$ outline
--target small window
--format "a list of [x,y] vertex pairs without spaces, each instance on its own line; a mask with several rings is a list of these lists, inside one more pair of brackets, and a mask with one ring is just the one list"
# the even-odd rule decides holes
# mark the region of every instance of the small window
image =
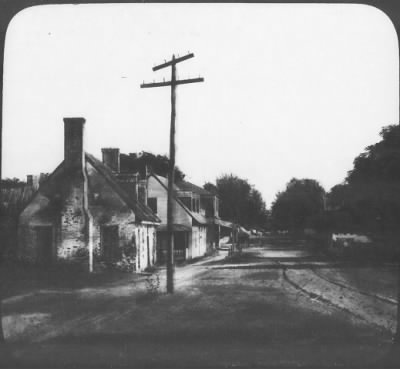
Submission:
[[157,198],[153,197],[154,198],[148,198],[147,202],[149,207],[150,207],[151,210],[155,213],[157,213]]

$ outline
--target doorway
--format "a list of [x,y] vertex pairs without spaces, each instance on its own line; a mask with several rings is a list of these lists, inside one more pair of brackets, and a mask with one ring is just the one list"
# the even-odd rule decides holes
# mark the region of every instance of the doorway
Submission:
[[40,226],[35,228],[36,233],[37,255],[37,263],[47,266],[52,263],[53,255],[53,230],[52,226]]
[[118,255],[119,239],[119,231],[118,226],[103,226],[101,229],[101,245],[103,257],[106,262],[110,262],[115,261]]

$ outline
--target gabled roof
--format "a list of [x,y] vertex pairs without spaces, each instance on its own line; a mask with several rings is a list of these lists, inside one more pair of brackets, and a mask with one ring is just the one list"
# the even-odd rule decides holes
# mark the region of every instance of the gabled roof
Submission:
[[[154,223],[161,223],[161,221],[152,211],[149,207],[139,202],[131,196],[130,196],[122,189],[114,175],[110,169],[100,161],[90,154],[85,153],[85,161],[91,164],[101,176],[103,176],[113,189],[119,196],[132,210],[139,221],[142,221]],[[66,172],[64,161],[43,181],[40,187],[32,196],[28,202],[24,204],[24,207],[20,210],[22,211],[35,196],[40,192],[46,196],[52,198],[58,191],[59,186],[62,186]]]
[[192,183],[185,181],[181,181],[175,184],[177,186],[179,190],[186,191],[190,191],[197,194],[205,196],[214,196],[213,194],[203,188],[200,187]]
[[[178,199],[174,193],[173,195],[174,200],[196,221],[194,222],[196,222],[202,225],[206,225],[207,223],[207,218],[202,215],[198,213],[193,212],[187,208],[187,207],[182,201]],[[155,173],[149,174],[154,177],[166,191],[168,191],[166,178],[158,176]],[[174,190],[176,190],[178,185],[174,185]]]
[[161,221],[153,212],[149,207],[143,204],[125,192],[118,183],[117,179],[110,169],[100,161],[90,154],[85,153],[85,159],[104,177],[113,189],[124,201],[133,211],[138,219],[142,221],[146,221],[154,223],[161,223]]
[[[168,187],[168,179],[157,174],[151,171],[150,176],[153,176],[167,191]],[[174,192],[179,191],[179,189],[175,183],[173,186]]]

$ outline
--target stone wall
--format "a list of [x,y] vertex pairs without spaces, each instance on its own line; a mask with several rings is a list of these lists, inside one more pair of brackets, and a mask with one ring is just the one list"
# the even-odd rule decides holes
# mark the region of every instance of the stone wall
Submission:
[[71,179],[69,190],[64,199],[61,211],[60,234],[57,250],[57,259],[70,259],[80,255],[84,255],[87,248],[86,222],[83,204],[83,198],[84,194],[83,185],[83,177]]

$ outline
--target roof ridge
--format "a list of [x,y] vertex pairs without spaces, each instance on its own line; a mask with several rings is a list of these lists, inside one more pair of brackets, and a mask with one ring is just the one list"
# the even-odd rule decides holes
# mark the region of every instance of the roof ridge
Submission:
[[[140,220],[145,221],[149,221],[153,222],[160,223],[161,221],[153,212],[149,207],[134,199],[129,196],[119,184],[117,179],[110,169],[106,167],[103,163],[91,154],[86,152],[85,153],[85,158],[109,183],[127,205],[133,210],[135,214]],[[143,214],[138,214],[140,212]]]
[[[178,198],[173,194],[172,196],[175,201],[190,215],[193,219],[199,223],[201,222],[197,219],[196,218],[197,215],[194,215],[195,213],[188,209],[186,205]],[[158,177],[158,175],[154,173],[151,173],[150,175],[156,178],[156,179],[167,192],[168,190],[168,189],[162,182]],[[199,216],[203,217],[200,213]]]

